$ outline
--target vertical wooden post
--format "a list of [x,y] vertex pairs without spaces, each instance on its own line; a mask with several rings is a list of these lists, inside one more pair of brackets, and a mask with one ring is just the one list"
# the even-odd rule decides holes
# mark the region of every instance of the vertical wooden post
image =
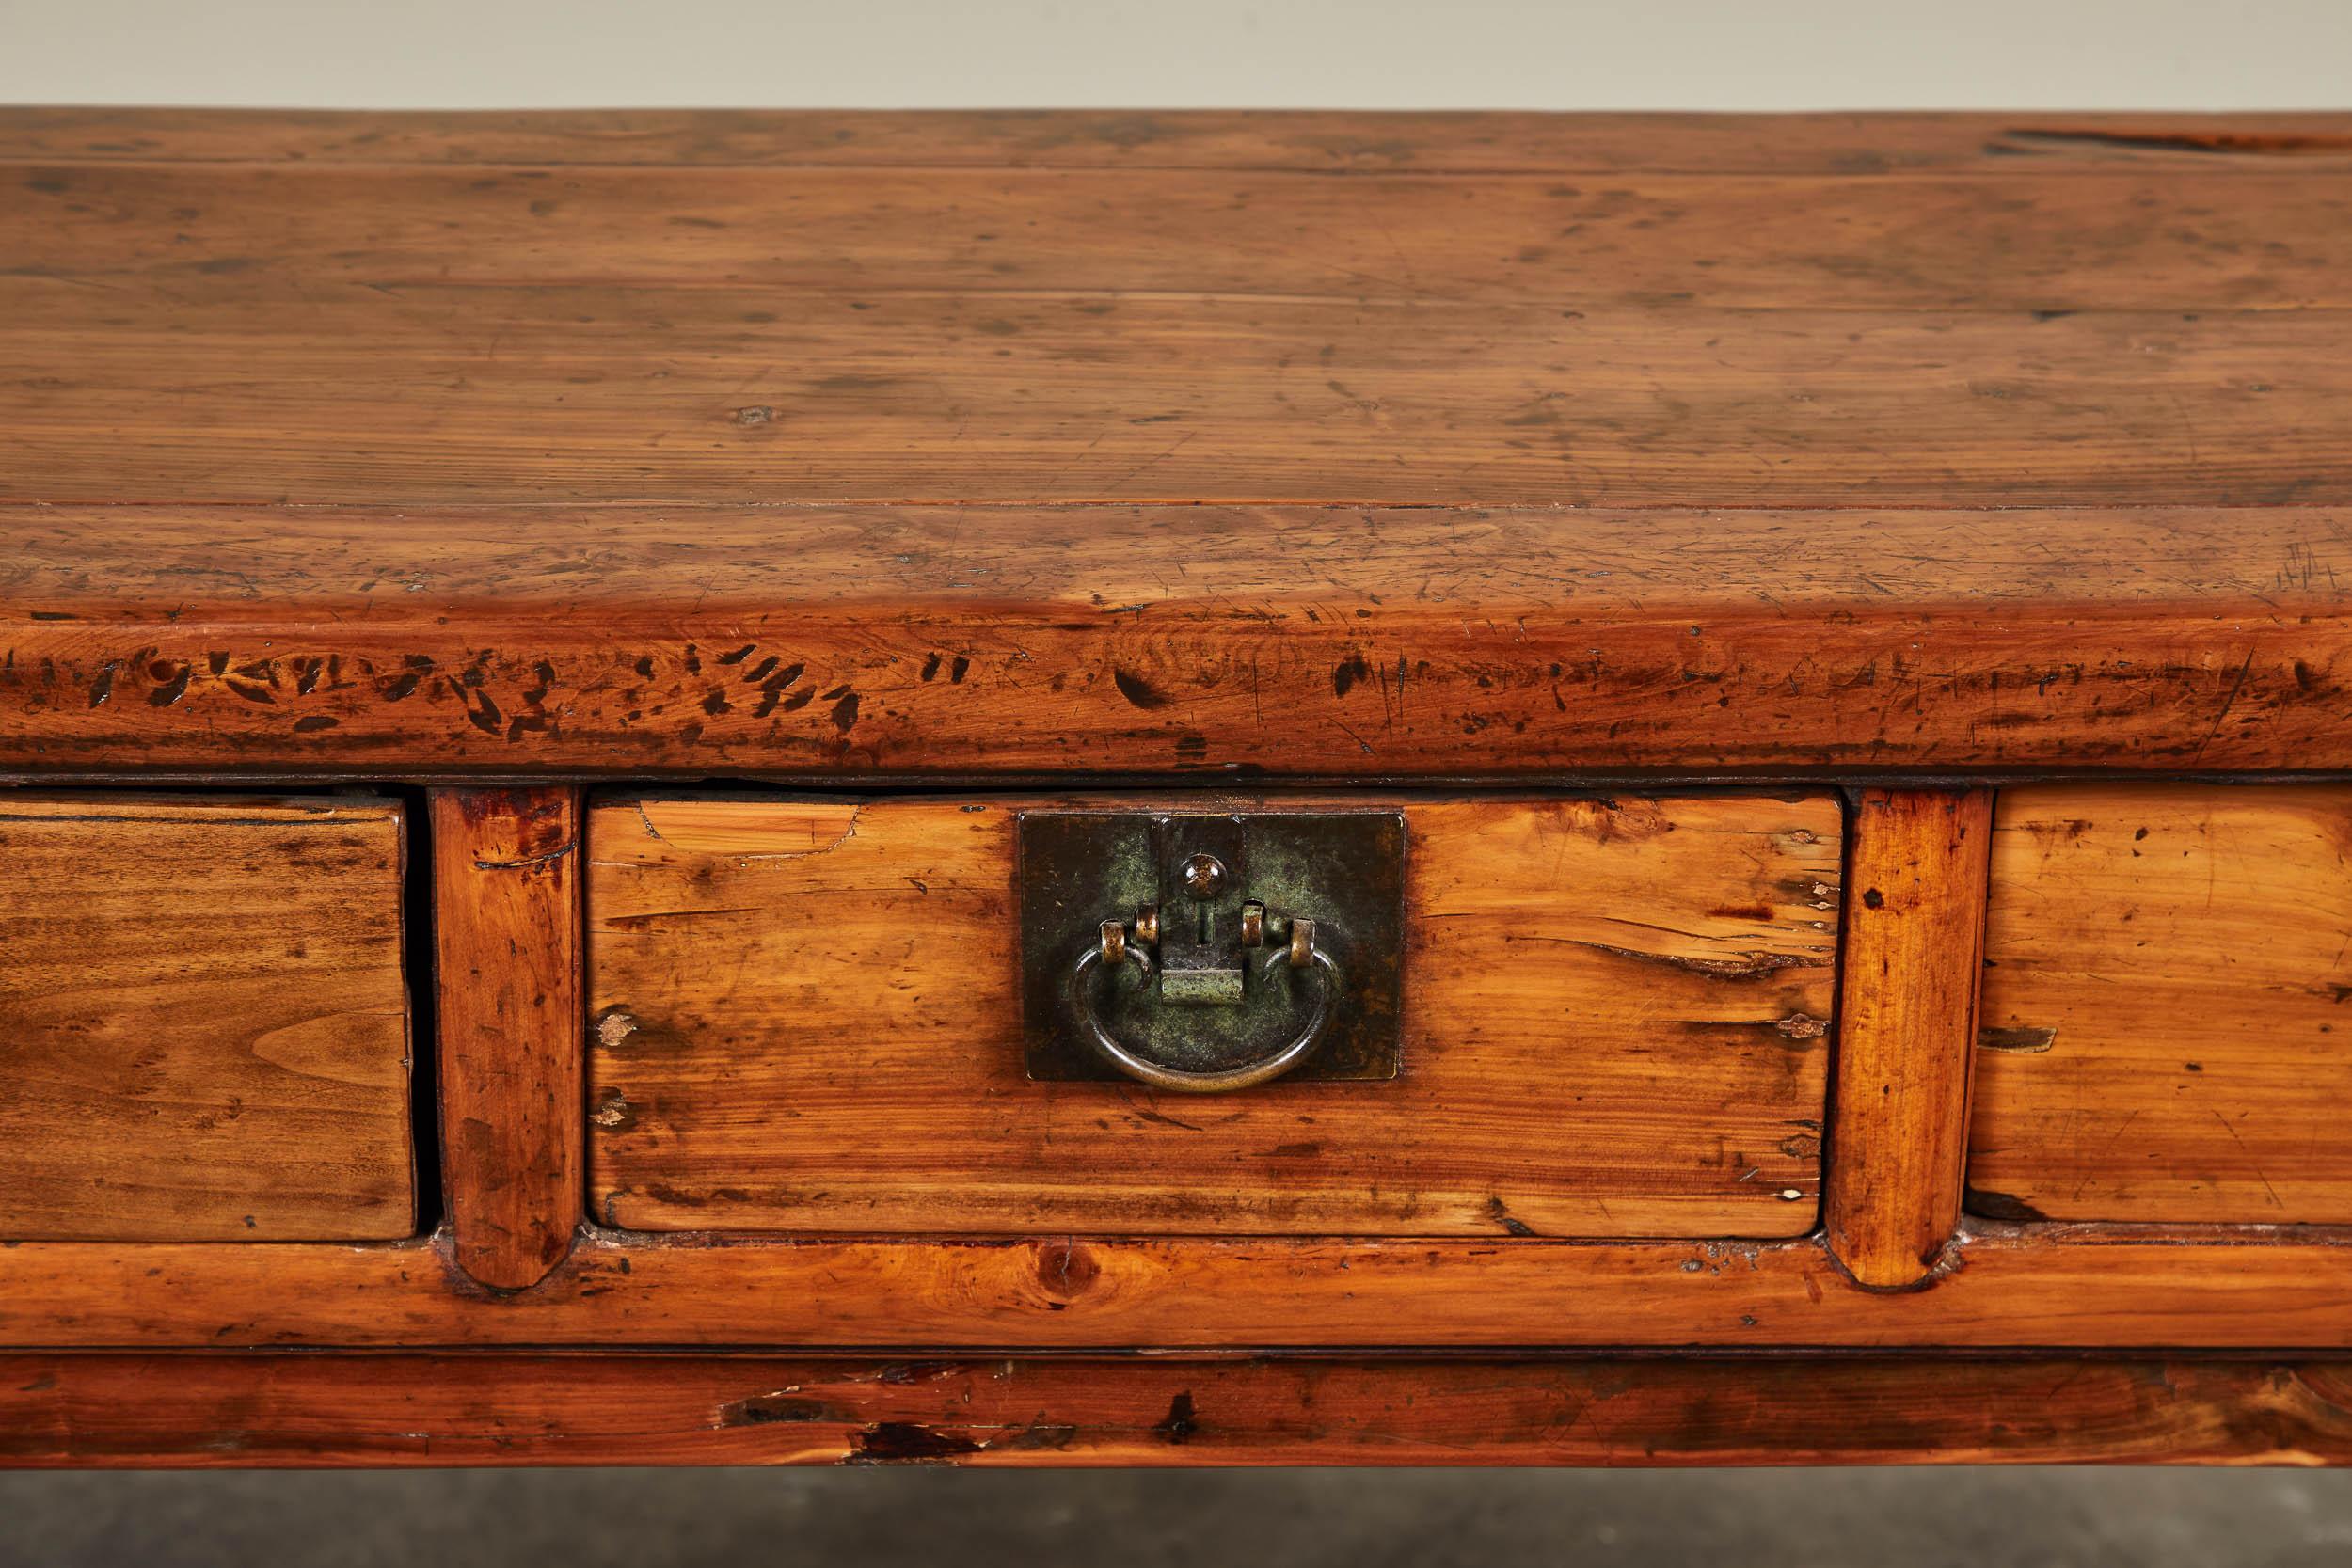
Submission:
[[1861,793],[1852,827],[1826,1200],[1827,1244],[1858,1282],[1881,1288],[1915,1284],[1930,1274],[1954,1232],[1961,1211],[1987,889],[1993,800],[1991,791],[1867,790]]
[[484,1285],[511,1290],[533,1286],[568,1254],[581,1215],[583,1143],[580,799],[574,788],[438,788],[431,792],[439,1044],[437,1061],[444,1197],[459,1266]]

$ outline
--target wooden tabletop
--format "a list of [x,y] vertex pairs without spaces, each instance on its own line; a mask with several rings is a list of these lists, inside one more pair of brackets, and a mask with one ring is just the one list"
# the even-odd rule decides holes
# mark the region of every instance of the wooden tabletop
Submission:
[[1198,770],[1343,777],[1587,770],[2352,768],[2339,674],[2352,675],[2352,117],[881,114],[383,115],[0,109],[0,768],[846,774]]

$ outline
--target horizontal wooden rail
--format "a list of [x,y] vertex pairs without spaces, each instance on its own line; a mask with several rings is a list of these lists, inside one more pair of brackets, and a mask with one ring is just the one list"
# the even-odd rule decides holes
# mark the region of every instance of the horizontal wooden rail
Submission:
[[1857,1285],[1815,1239],[1776,1244],[1659,1242],[1008,1239],[1003,1241],[644,1239],[593,1232],[536,1288],[506,1294],[481,1288],[456,1266],[446,1240],[383,1245],[32,1243],[0,1248],[0,1347],[511,1346],[515,1345],[1031,1348],[1793,1347],[2000,1349],[2333,1349],[2352,1345],[2352,1246],[2337,1232],[2015,1228],[1957,1240],[1946,1273],[1922,1290],[1887,1293]]
[[834,1360],[763,1355],[242,1354],[171,1356],[54,1353],[0,1356],[0,1466],[143,1466],[942,1463],[1007,1465],[1326,1464],[1660,1465],[1939,1462],[2340,1464],[2352,1459],[2352,1364],[2338,1362],[1908,1358],[1041,1358],[977,1361]]
[[357,775],[660,777],[1251,773],[1365,779],[1586,771],[2231,770],[2352,768],[2352,733],[2308,684],[2352,663],[2352,555],[2327,507],[1894,512],[1623,510],[1479,512],[1252,507],[676,507],[403,511],[140,507],[135,529],[100,509],[0,507],[16,570],[0,593],[0,768],[51,777],[119,770]]

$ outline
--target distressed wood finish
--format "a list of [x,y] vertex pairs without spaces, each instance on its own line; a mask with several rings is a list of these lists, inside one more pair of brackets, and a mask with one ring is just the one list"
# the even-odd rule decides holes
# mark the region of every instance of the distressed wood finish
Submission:
[[442,1244],[102,1247],[33,1242],[0,1249],[0,1346],[174,1349],[484,1346],[603,1348],[789,1346],[843,1350],[1318,1349],[1558,1347],[1779,1350],[2340,1350],[2352,1340],[2352,1248],[2343,1231],[2128,1230],[2024,1226],[1960,1235],[1954,1267],[1922,1290],[1890,1292],[1861,1286],[1817,1243],[1561,1242],[1517,1238],[1359,1241],[1305,1238],[1126,1240],[1060,1234],[993,1240],[587,1236],[540,1286],[495,1294],[467,1280]]
[[1025,1082],[1011,883],[1016,801],[614,800],[590,813],[591,1190],[601,1221],[630,1229],[980,1233],[1057,1228],[1115,1233],[1784,1237],[1810,1229],[1817,1210],[1841,823],[1831,798],[1622,799],[1408,803],[1403,1073],[1391,1083],[1275,1085],[1204,1100],[1120,1084]]
[[[532,503],[1155,503],[1578,507],[2320,505],[2352,503],[2352,311],[2237,309],[2192,291],[2134,309],[2102,309],[2058,283],[1996,309],[1685,304],[1667,309],[1564,287],[1543,301],[1367,297],[1352,276],[1317,293],[1238,292],[1233,275],[1184,285],[1164,269],[1105,292],[1014,279],[987,289],[950,276],[816,288],[787,277],[738,287],[603,277],[538,280],[569,247],[562,232],[461,265],[455,250],[403,258],[342,277],[165,266],[153,277],[60,266],[11,240],[32,229],[1,230],[0,311],[10,354],[41,376],[0,383],[0,408],[24,455],[0,473],[0,499],[24,504],[440,506]],[[1486,245],[1538,242],[1579,219],[1566,208],[1486,234]],[[273,238],[230,234],[213,261],[233,263]],[[338,211],[327,188],[291,198],[316,221]],[[614,220],[664,232],[671,214],[658,207]],[[439,267],[474,273],[504,259],[503,277],[439,281]],[[166,405],[177,418],[141,430],[141,410]],[[2352,256],[2336,255],[2321,276],[2352,276]],[[516,179],[515,204],[537,199],[535,182]],[[2338,212],[2309,225],[2352,234]],[[335,229],[321,252],[359,243]],[[198,397],[226,380],[240,395]]]
[[2352,124],[2343,113],[2010,113],[1611,114],[1267,111],[683,111],[645,109],[508,112],[313,111],[12,106],[0,110],[0,158],[50,163],[268,163],[493,166],[817,166],[833,167],[1276,168],[1315,173],[1379,172],[1439,177],[1465,170],[1544,175],[1636,170],[1854,175],[1950,169],[2014,175],[2028,182],[2057,175],[2144,168],[2294,174],[2352,164]]
[[[1168,369],[1171,347],[1212,349],[1210,396],[1175,403],[1195,419],[1241,396],[1229,343],[1182,344],[1185,331],[1243,320],[1284,340],[1357,310],[1320,365],[1298,365],[1283,435],[1298,437],[1313,403],[1348,406],[1319,376],[1435,371],[1420,355],[1374,355],[1367,325],[1409,344],[1440,326],[1487,335],[1503,319],[1537,326],[1546,356],[1594,361],[1592,343],[1622,340],[1629,320],[1671,344],[1668,323],[1721,323],[1720,310],[1856,311],[1866,336],[1900,331],[1892,312],[1925,309],[1956,325],[1974,312],[2101,311],[2174,346],[2212,342],[2212,332],[2150,312],[2338,308],[2352,302],[2351,204],[2341,164],[2295,178],[2248,182],[2233,170],[2125,168],[2039,182],[1967,172],[1899,178],[1629,171],[1605,184],[1456,171],[1329,180],[1270,169],[1157,169],[1139,201],[1133,169],[572,166],[568,168],[89,164],[1,165],[38,218],[8,247],[30,285],[103,278],[120,283],[212,278],[193,302],[233,320],[297,277],[326,292],[309,303],[335,311],[368,306],[348,286],[397,290],[410,309],[377,299],[365,320],[413,325],[415,307],[509,312],[547,290],[609,302],[619,289],[673,306],[709,293],[741,347],[802,333],[818,365],[754,389],[787,394],[791,421],[820,413],[797,394],[848,359],[854,301],[904,321],[963,321],[982,341],[961,348],[950,338],[833,398],[888,418],[946,389],[909,385],[927,371],[977,374],[992,340],[1017,364],[1045,351],[1026,336],[1081,329],[1111,368]],[[2089,339],[2056,319],[2002,329],[2005,355],[2036,341],[2066,371]],[[909,454],[916,473],[985,473],[985,451],[938,439]],[[805,478],[864,470],[842,454],[797,451]],[[905,314],[909,292],[940,293],[946,315]],[[799,448],[789,424],[749,453]],[[624,322],[656,344],[665,328],[633,311]],[[750,303],[791,305],[771,321],[745,321]],[[1120,349],[1115,324],[1146,336],[1142,354]],[[1950,388],[1927,405],[1971,419]],[[1825,416],[1780,399],[1784,417],[1812,424]],[[1117,472],[1110,453],[1070,477]],[[1112,432],[1120,446],[1152,438],[1149,430]],[[1483,307],[1550,307],[1502,318]],[[1688,464],[1698,447],[1654,447]],[[454,287],[491,291],[470,308]],[[1103,383],[1064,370],[1073,390]]]
[[[2328,716],[2348,657],[2339,510],[2352,500],[2351,118],[2279,117],[693,116],[155,115],[0,111],[0,175],[22,198],[0,229],[0,340],[27,372],[0,388],[19,455],[0,480],[0,528],[31,545],[0,584],[0,767],[528,775],[1257,770],[1357,778],[1598,769],[2352,768],[2352,733]],[[750,642],[778,662],[747,690],[708,660]]]
[[2078,785],[2004,790],[1994,835],[1986,977],[1969,1168],[1972,1208],[1999,1217],[2183,1223],[2332,1224],[2352,1220],[2352,1157],[2337,1135],[2341,1109],[2352,1097],[2352,785]]
[[514,1289],[533,1285],[568,1252],[582,1213],[581,961],[579,796],[568,788],[436,790],[431,797],[440,1042],[438,1063],[443,1185],[456,1259],[470,1276],[488,1286]]
[[2334,511],[1518,513],[1183,508],[1179,509],[463,509],[407,515],[255,509],[142,510],[135,531],[108,509],[0,510],[15,546],[0,567],[0,768],[627,774],[1269,773],[1376,778],[1595,769],[2352,768],[2352,728],[2340,716],[2352,659],[2352,550]]
[[0,1355],[0,1464],[27,1466],[428,1465],[652,1464],[1092,1465],[1769,1465],[1899,1462],[2309,1465],[2352,1463],[2352,1369],[2339,1361],[1757,1359],[1152,1359],[823,1360],[778,1356],[236,1355],[158,1363],[120,1354]]
[[1872,790],[1861,791],[1855,803],[1850,851],[1830,1171],[1824,1212],[1828,1244],[1858,1280],[1871,1286],[1915,1284],[1941,1259],[1961,1216],[1993,808],[1990,791]]
[[401,953],[402,818],[398,806],[381,800],[0,794],[0,1242],[35,1238],[263,1241],[405,1237],[415,1225],[407,1008]]
[[[284,115],[1,108],[0,782],[401,780],[431,787],[444,1224],[415,1235],[393,806],[382,803],[1,797],[0,1461],[24,1464],[2215,1461],[2352,1462],[2352,1174],[2330,1139],[2352,927],[2352,786],[2214,787],[2181,776],[2352,771],[2352,116]],[[1393,789],[1409,816],[1405,1072],[1391,1083],[1277,1084],[1218,1101],[1023,1078],[1010,928],[1013,791]],[[720,779],[856,798],[676,796]],[[1848,878],[1836,798],[1860,804]]]

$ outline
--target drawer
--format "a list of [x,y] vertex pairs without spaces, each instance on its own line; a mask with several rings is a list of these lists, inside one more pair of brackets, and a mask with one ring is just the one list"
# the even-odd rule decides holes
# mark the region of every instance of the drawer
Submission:
[[409,1234],[416,1226],[407,1006],[402,958],[403,822],[398,804],[374,799],[169,798],[0,795],[0,1239],[208,1240],[381,1239]]
[[2021,787],[2002,792],[1996,806],[1969,1161],[1970,1207],[2010,1219],[2200,1223],[2344,1223],[2352,1220],[2352,1148],[2341,1135],[2340,1114],[2352,1089],[2352,789],[2340,785],[2096,784]]
[[[1172,1093],[1129,1082],[1033,1081],[1026,1070],[1015,863],[1020,800],[618,798],[597,802],[588,823],[591,1198],[598,1219],[627,1228],[958,1233],[1469,1235],[1788,1237],[1809,1230],[1817,1213],[1840,873],[1841,806],[1810,795],[1384,801],[1403,813],[1401,1064],[1387,1081],[1278,1081],[1226,1094]],[[1132,808],[1284,810],[1284,804],[1160,800]]]

